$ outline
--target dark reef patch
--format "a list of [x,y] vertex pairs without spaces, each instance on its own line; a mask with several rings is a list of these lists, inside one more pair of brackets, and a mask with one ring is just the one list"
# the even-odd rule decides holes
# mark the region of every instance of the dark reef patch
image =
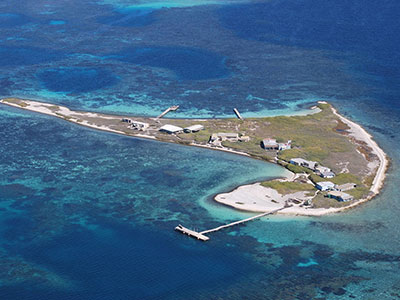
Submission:
[[45,87],[49,90],[57,92],[82,93],[100,89],[111,86],[118,82],[119,78],[107,70],[100,68],[70,67],[63,67],[55,69],[55,68],[38,71],[37,76]]
[[204,50],[184,47],[160,47],[155,46],[151,47],[129,48],[121,52],[113,54],[108,58],[114,58],[118,60],[135,64],[147,66],[167,69],[175,73],[180,80],[198,80],[213,79],[225,77],[229,74],[228,70],[225,65],[225,58],[218,54]]
[[0,13],[0,28],[12,27],[17,26],[23,25],[28,23],[32,20],[27,16],[22,14],[10,13]]
[[31,65],[38,64],[51,61],[59,60],[65,57],[66,53],[61,51],[51,50],[43,48],[31,47],[16,47],[0,46],[0,66],[12,66]]
[[364,232],[369,232],[373,230],[378,230],[384,228],[385,226],[383,223],[379,222],[367,222],[356,224],[350,224],[334,222],[319,222],[314,221],[310,222],[310,226],[313,226],[320,227],[326,230],[329,230],[337,232],[337,231],[342,232],[342,231],[351,232],[363,233]]

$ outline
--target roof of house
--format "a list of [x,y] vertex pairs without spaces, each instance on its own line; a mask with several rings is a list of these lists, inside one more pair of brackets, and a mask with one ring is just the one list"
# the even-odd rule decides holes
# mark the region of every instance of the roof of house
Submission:
[[275,145],[277,144],[276,139],[266,138],[267,139],[263,139],[263,141],[262,141],[264,145]]
[[320,173],[322,174],[321,175],[324,177],[330,177],[330,176],[334,177],[335,175],[336,174],[331,171],[324,171]]
[[171,132],[171,133],[178,132],[183,130],[182,128],[174,125],[173,125],[168,124],[164,125],[160,128],[159,129],[160,131],[164,131]]
[[357,185],[354,183],[344,183],[346,184],[339,185],[338,184],[337,189],[351,189],[355,187]]
[[317,166],[316,169],[322,173],[327,172],[331,172],[331,169],[327,167],[321,166]]
[[338,191],[332,191],[328,193],[328,196],[331,196],[340,198],[344,200],[353,198],[354,197],[346,193]]
[[303,163],[308,163],[308,161],[304,159],[300,158],[294,158],[289,161],[295,162],[300,164]]
[[333,187],[336,185],[332,182],[328,181],[322,181],[324,182],[320,182],[316,183],[318,186],[323,187]]
[[224,137],[229,137],[236,138],[240,135],[237,133],[217,133],[217,136]]
[[185,130],[196,131],[198,131],[204,129],[204,126],[199,124],[195,124],[197,125],[192,125],[185,128]]
[[132,119],[132,123],[134,124],[146,126],[150,124],[147,123],[138,121],[133,121]]

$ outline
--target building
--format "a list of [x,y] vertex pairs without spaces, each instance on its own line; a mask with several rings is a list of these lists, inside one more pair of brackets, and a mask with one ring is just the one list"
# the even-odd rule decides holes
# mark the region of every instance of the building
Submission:
[[267,139],[263,139],[261,143],[262,148],[266,150],[278,150],[279,148],[279,146],[276,140],[277,139],[265,138]]
[[354,183],[348,183],[344,184],[335,186],[335,190],[338,191],[342,192],[356,188],[358,186]]
[[286,143],[279,143],[275,140],[277,139],[265,138],[267,139],[263,139],[261,143],[261,147],[266,150],[284,150],[291,149],[291,140],[290,140]]
[[123,122],[129,123],[129,125],[132,121],[132,119],[127,118],[123,118],[122,121]]
[[183,128],[173,125],[167,124],[158,129],[160,130],[159,131],[168,133],[169,134],[175,134],[183,132]]
[[320,177],[325,178],[332,178],[336,176],[335,173],[332,172],[332,171],[329,171],[325,172],[320,172],[319,175]]
[[143,131],[147,129],[148,127],[149,129],[149,124],[147,123],[131,120],[130,125],[131,123],[131,128]]
[[318,165],[318,163],[314,161],[310,161],[300,158],[294,158],[290,160],[290,163],[296,165],[305,167],[312,170],[315,170]]
[[354,200],[354,197],[346,193],[339,191],[332,191],[327,194],[328,199],[329,198],[332,198],[342,202],[345,202]]
[[239,139],[239,134],[237,133],[214,133],[210,138],[210,142],[217,141],[224,141],[237,142]]
[[318,166],[315,168],[316,174],[323,178],[331,178],[335,177],[335,173],[333,173],[331,169],[323,166]]
[[323,191],[333,190],[335,188],[335,184],[329,181],[323,181],[325,182],[320,182],[316,183],[315,187],[320,190]]
[[286,150],[291,149],[291,140],[287,140],[289,141],[286,143],[278,143],[279,149],[279,150],[283,151],[281,150]]
[[250,137],[248,136],[240,136],[239,138],[239,142],[249,142],[250,141]]
[[199,124],[195,124],[197,125],[194,125],[184,128],[184,132],[187,133],[197,132],[204,129],[204,126]]

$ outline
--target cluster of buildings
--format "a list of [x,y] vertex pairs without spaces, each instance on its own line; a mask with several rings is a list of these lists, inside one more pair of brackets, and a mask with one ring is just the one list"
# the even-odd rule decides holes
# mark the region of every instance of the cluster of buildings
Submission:
[[319,165],[318,162],[313,161],[309,161],[301,158],[294,158],[290,160],[291,164],[304,167],[309,169],[313,171],[318,175],[323,178],[331,178],[335,177],[335,173],[329,168]]
[[327,197],[335,199],[339,201],[347,202],[348,201],[355,200],[353,196],[344,192],[355,188],[358,186],[354,183],[348,183],[340,185],[335,185],[334,183],[327,181],[323,181],[325,182],[320,182],[316,183],[316,188],[322,191],[326,191],[328,192],[326,196]]
[[261,147],[266,150],[269,151],[275,150],[278,151],[286,150],[291,149],[291,140],[289,140],[285,143],[278,143],[276,139],[268,138],[261,140]]
[[246,142],[250,141],[250,137],[249,136],[241,135],[238,133],[213,133],[210,137],[209,142],[207,143],[214,145],[218,145],[218,147],[221,143],[222,142],[226,141],[231,142]]
[[144,131],[148,129],[150,125],[148,123],[137,121],[127,118],[123,118],[122,121],[128,123],[130,128],[142,131]]
[[188,133],[192,133],[197,132],[204,129],[204,126],[199,124],[194,125],[184,128],[182,128],[178,126],[167,124],[159,128],[159,131],[164,132],[170,134],[178,134],[183,132]]

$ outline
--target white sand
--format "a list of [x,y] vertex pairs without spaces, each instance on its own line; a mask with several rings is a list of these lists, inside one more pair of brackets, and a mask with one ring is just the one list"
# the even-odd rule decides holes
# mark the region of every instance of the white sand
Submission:
[[[357,140],[365,142],[372,150],[373,153],[376,154],[379,160],[379,166],[372,184],[370,191],[374,193],[374,194],[378,194],[383,184],[388,166],[388,161],[387,157],[385,153],[378,145],[373,139],[371,135],[362,127],[354,122],[340,115],[336,110],[337,109],[332,108],[334,114],[340,118],[342,122],[346,123],[350,128],[349,135],[354,137]],[[374,168],[376,165],[377,163],[369,165]]]

